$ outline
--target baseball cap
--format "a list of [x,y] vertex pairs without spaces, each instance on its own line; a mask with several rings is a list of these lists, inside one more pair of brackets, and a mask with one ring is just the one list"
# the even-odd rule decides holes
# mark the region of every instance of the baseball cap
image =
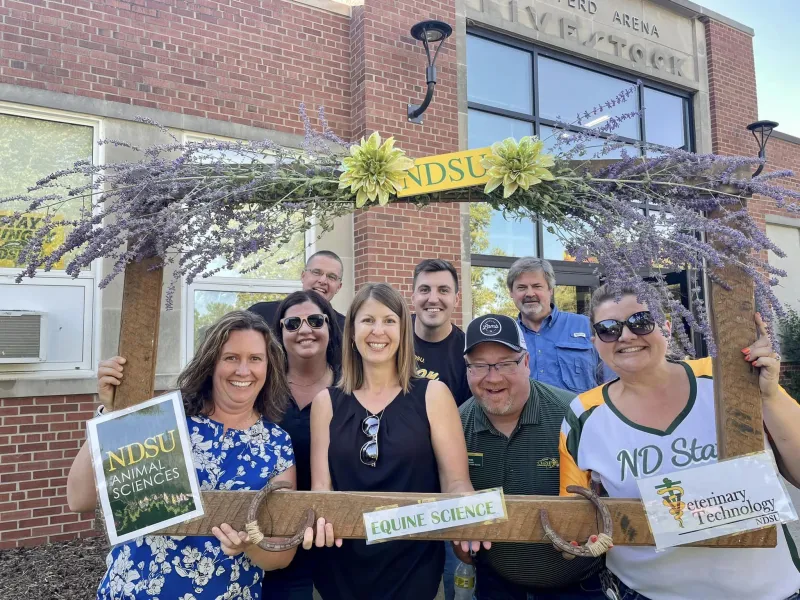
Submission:
[[527,348],[523,334],[516,320],[508,316],[495,314],[489,314],[478,317],[471,321],[466,330],[464,355],[477,345],[483,342],[493,342],[502,344],[518,352],[527,352]]

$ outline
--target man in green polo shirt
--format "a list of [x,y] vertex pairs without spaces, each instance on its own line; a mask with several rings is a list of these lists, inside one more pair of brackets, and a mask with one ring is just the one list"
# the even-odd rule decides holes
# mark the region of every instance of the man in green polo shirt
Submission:
[[[464,352],[469,385],[473,396],[459,408],[468,449],[471,481],[476,490],[499,487],[507,494],[559,496],[559,432],[565,413],[575,394],[529,378],[528,355],[523,334],[513,318],[491,314],[474,319],[467,328]],[[490,551],[482,550],[477,556],[477,600],[581,599],[604,598],[599,577],[603,559],[585,558],[566,559],[550,544],[494,543]],[[456,548],[461,560],[470,559]]]

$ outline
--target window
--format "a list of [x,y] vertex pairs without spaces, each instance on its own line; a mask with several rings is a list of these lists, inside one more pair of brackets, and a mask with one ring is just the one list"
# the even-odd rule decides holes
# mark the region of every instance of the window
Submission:
[[[41,362],[15,362],[13,357],[5,356],[0,368],[0,373],[63,372],[72,377],[90,376],[93,371],[93,344],[95,336],[95,269],[87,268],[75,279],[67,276],[64,270],[72,255],[67,255],[49,272],[39,272],[34,279],[25,279],[18,285],[14,280],[22,269],[18,259],[23,243],[40,225],[42,218],[48,214],[55,220],[76,219],[82,209],[91,209],[92,201],[88,196],[72,198],[64,202],[44,204],[40,209],[23,215],[12,224],[0,225],[0,310],[44,312],[45,334],[39,353],[45,357]],[[57,171],[71,168],[78,160],[98,165],[102,155],[101,149],[95,144],[101,125],[99,120],[68,113],[0,102],[0,198],[24,194],[42,178]],[[27,208],[28,202],[0,204],[0,216],[6,216]],[[70,230],[69,225],[58,228],[45,251],[58,247]],[[75,175],[61,180],[62,185],[80,186],[91,182],[84,176]]]
[[[787,254],[783,259],[770,250],[768,254],[768,261],[770,265],[783,269],[787,272],[787,277],[780,279],[780,283],[774,290],[775,294],[785,307],[790,307],[796,310],[800,310],[800,272],[797,268],[797,262],[800,255],[800,227],[787,224],[772,223],[768,221],[766,225],[766,234],[776,245]],[[772,215],[767,215],[767,219],[771,219]]]
[[226,313],[235,310],[245,310],[257,302],[280,301],[290,293],[301,289],[299,280],[290,282],[242,280],[226,278],[208,278],[189,285],[186,318],[188,322],[186,345],[187,354],[185,363],[195,352],[207,328]]
[[[91,126],[6,113],[0,106],[0,198],[24,194],[42,178],[57,171],[70,168],[78,161],[93,162],[94,128]],[[55,220],[66,220],[78,218],[83,209],[91,208],[91,197],[77,197],[60,203],[48,203],[35,212],[27,214],[13,225],[0,226],[0,268],[13,270],[14,274],[19,271],[18,257],[24,240],[34,231],[45,216],[49,215]],[[27,201],[0,204],[0,217],[12,215],[15,211],[27,208]],[[88,182],[86,176],[74,175],[61,180],[63,186],[81,186]],[[70,228],[65,226],[57,229],[50,248],[55,248],[63,241]],[[67,255],[56,266],[55,271],[63,271],[71,256]],[[58,190],[44,190],[37,195],[44,196],[47,192],[58,194]]]
[[[597,129],[612,116],[638,111],[638,117],[622,120],[614,135],[620,146],[600,158],[620,158],[624,149],[628,155],[641,154],[644,143],[692,150],[690,95],[654,82],[647,82],[624,103],[618,104],[592,120],[582,119],[584,127],[563,124],[574,122],[579,114],[605,102],[636,83],[636,77],[483,30],[469,30],[467,40],[468,143],[470,148],[481,148],[508,137],[517,138],[537,134],[551,152],[557,143],[561,151],[569,150],[574,137],[588,126]],[[553,262],[557,280],[556,303],[566,310],[581,312],[591,288],[597,284],[590,265],[576,264],[548,223],[542,219],[511,221],[484,204],[475,203],[470,208],[473,314],[517,312],[508,298],[505,286],[505,271],[519,256],[540,256]],[[600,152],[607,134],[602,133],[581,158],[590,159]],[[644,206],[645,213],[656,207]]]
[[[276,248],[263,250],[244,259],[228,268],[221,257],[211,267],[223,267],[214,276],[196,280],[184,290],[187,301],[183,365],[192,357],[206,328],[226,313],[235,310],[245,310],[257,302],[280,300],[293,291],[301,289],[300,278],[305,262],[306,238],[298,233],[289,243]],[[185,142],[198,142],[210,138],[187,133]],[[216,159],[221,153],[208,151],[203,155]],[[225,157],[230,160],[236,160],[239,156],[233,153]]]

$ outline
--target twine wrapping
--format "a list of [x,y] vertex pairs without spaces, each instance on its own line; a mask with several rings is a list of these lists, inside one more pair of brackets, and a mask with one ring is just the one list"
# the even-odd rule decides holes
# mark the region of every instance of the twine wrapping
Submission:
[[259,527],[257,519],[250,522],[246,523],[245,528],[249,538],[249,541],[253,544],[258,544],[265,538]]
[[587,543],[586,547],[591,553],[592,557],[598,557],[607,552],[611,548],[613,547],[613,541],[611,537],[605,533],[600,532],[598,535],[596,541]]

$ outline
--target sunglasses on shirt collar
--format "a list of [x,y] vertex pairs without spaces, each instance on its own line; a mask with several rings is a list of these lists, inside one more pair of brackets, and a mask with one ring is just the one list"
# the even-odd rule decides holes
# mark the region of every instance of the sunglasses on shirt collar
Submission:
[[593,327],[598,338],[602,341],[607,343],[616,342],[621,336],[623,331],[623,327],[627,327],[632,333],[638,336],[646,335],[653,332],[655,327],[655,322],[650,311],[642,311],[633,314],[624,321],[613,319],[608,319],[595,323]]

